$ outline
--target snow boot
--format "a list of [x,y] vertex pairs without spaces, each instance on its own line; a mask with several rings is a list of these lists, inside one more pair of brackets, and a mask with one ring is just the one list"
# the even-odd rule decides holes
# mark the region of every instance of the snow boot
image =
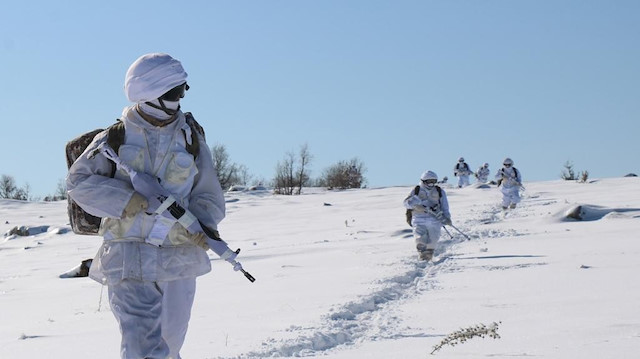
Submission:
[[432,249],[427,249],[423,251],[420,251],[419,253],[419,257],[420,259],[425,261],[429,261],[433,258],[434,250]]

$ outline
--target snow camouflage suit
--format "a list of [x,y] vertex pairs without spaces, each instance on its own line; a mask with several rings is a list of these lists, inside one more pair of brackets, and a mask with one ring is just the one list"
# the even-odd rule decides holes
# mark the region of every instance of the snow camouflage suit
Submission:
[[484,165],[482,166],[480,166],[476,172],[476,177],[479,183],[486,183],[488,182],[488,178],[490,174],[490,170],[488,167],[484,167]]
[[[179,224],[142,212],[129,219],[120,218],[134,192],[128,175],[119,169],[111,178],[113,163],[100,154],[87,158],[108,137],[105,131],[99,134],[70,168],[67,178],[68,194],[88,213],[102,218],[100,233],[105,239],[90,268],[90,278],[109,286],[109,299],[123,334],[121,352],[122,358],[148,357],[179,358],[179,352],[185,337],[195,292],[195,278],[211,271],[210,260],[205,250],[191,243],[177,240],[184,230]],[[183,113],[179,111],[174,121],[162,127],[154,126],[143,119],[136,109],[136,104],[124,109],[121,119],[125,127],[125,139],[119,149],[120,158],[136,170],[155,175],[180,204],[191,211],[206,226],[215,229],[225,215],[225,202],[217,177],[210,152],[203,136],[198,133],[199,151],[197,157],[187,151],[187,141],[192,140],[191,131]],[[171,228],[159,247],[148,242],[153,226],[167,226]],[[157,344],[159,335],[164,339]],[[129,313],[144,313],[135,316]]]
[[501,191],[503,195],[502,202],[502,207],[507,208],[510,206],[514,207],[521,199],[519,193],[522,181],[520,171],[512,166],[510,167],[502,167],[497,173],[495,177],[501,187]]
[[413,188],[409,195],[404,201],[405,208],[413,210],[411,223],[416,244],[416,247],[420,253],[425,250],[435,250],[437,242],[441,234],[442,221],[426,210],[425,207],[430,209],[435,212],[441,211],[444,218],[451,218],[446,192],[442,189],[439,190],[436,186],[429,188],[420,181],[419,188],[419,192],[415,196]]
[[465,162],[458,162],[454,167],[454,176],[458,176],[458,187],[462,187],[467,186],[470,184],[469,177],[472,172],[470,169],[469,165]]

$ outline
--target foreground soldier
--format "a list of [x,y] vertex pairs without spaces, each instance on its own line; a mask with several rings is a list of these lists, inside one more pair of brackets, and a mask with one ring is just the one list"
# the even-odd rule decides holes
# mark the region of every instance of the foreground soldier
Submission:
[[[122,334],[121,358],[181,358],[179,353],[185,338],[196,288],[196,277],[209,272],[211,268],[203,233],[190,233],[175,221],[146,212],[148,200],[133,189],[129,176],[121,170],[117,170],[111,161],[99,153],[92,157],[86,155],[95,151],[98,146],[107,140],[108,131],[98,135],[71,167],[67,179],[68,195],[88,213],[103,218],[100,229],[104,241],[91,266],[89,277],[108,286],[109,300]],[[117,151],[122,160],[137,171],[158,177],[162,186],[184,207],[190,211],[206,226],[215,230],[225,215],[225,202],[203,132],[187,120],[180,108],[180,100],[188,89],[187,75],[180,62],[165,54],[155,53],[145,55],[136,60],[127,71],[124,87],[127,98],[134,104],[125,108],[121,118],[125,128],[124,141]]]
[[412,216],[411,223],[418,253],[420,259],[427,261],[432,259],[436,245],[441,233],[441,227],[445,224],[449,225],[452,224],[446,192],[436,184],[438,180],[437,174],[431,171],[427,171],[422,174],[420,183],[409,195],[404,201],[404,206],[408,209],[412,210]]

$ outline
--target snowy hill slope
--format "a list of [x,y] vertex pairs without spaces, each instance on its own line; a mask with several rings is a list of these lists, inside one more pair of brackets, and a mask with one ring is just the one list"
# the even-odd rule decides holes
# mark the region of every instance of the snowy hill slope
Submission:
[[[266,193],[229,193],[227,199],[228,215],[219,229],[232,248],[243,249],[238,259],[258,279],[253,284],[212,255],[213,272],[200,278],[188,336],[182,352],[184,358],[252,358],[297,356],[335,358],[424,358],[448,334],[462,327],[499,322],[500,339],[473,339],[457,347],[445,346],[435,355],[446,358],[465,358],[530,356],[550,358],[633,358],[640,349],[640,281],[635,279],[639,270],[640,181],[636,178],[600,179],[587,184],[562,181],[527,183],[521,206],[504,217],[498,207],[500,196],[496,188],[447,188],[454,225],[473,238],[469,242],[450,228],[453,239],[443,232],[439,250],[441,262],[433,266],[417,261],[410,229],[405,223],[402,202],[412,186],[330,192],[312,190],[301,196],[276,196]],[[5,236],[0,239],[0,358],[113,358],[118,357],[119,333],[102,286],[88,279],[60,279],[56,276],[96,253],[100,238],[74,235],[69,229],[65,202],[31,203],[4,200],[0,202],[0,233],[6,233],[15,226],[30,226],[30,236]],[[566,219],[569,212],[579,213],[584,220]]]

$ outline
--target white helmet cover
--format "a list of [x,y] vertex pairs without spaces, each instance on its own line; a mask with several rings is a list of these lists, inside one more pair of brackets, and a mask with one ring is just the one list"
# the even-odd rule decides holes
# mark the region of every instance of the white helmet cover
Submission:
[[506,164],[510,165],[513,165],[513,161],[512,159],[507,157],[507,158],[504,159],[503,164],[508,165]]
[[128,100],[135,103],[146,102],[154,100],[158,98],[171,89],[186,82],[187,74],[179,61],[164,53],[151,53],[142,56],[135,61],[129,68],[125,76],[124,89],[125,94]]
[[421,175],[421,179],[422,181],[432,179],[438,180],[438,177],[436,173],[432,171],[426,171]]

